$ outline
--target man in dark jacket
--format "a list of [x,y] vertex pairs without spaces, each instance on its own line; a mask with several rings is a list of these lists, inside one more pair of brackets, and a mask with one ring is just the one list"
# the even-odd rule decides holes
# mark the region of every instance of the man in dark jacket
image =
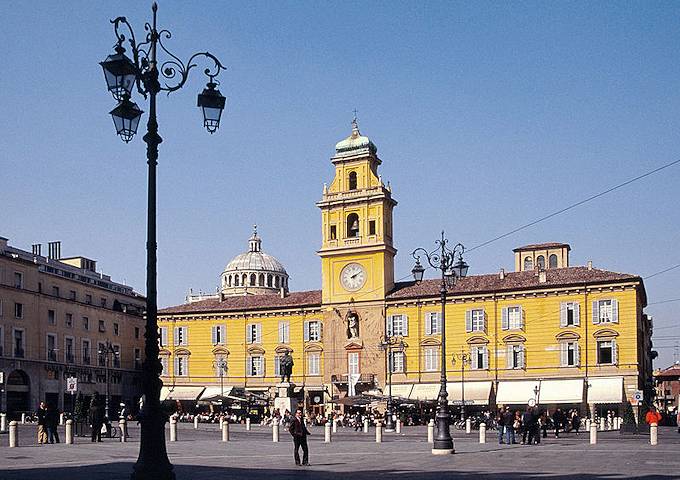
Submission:
[[506,444],[513,444],[517,443],[516,441],[514,429],[514,415],[509,406],[506,406],[505,411],[503,414],[503,422],[506,438]]
[[552,418],[555,429],[555,437],[558,438],[560,430],[562,429],[566,419],[563,413],[560,408],[557,408],[553,414]]
[[57,409],[52,405],[47,405],[46,419],[45,417],[48,435],[49,443],[60,443],[59,435],[57,430],[59,421],[59,413]]
[[47,430],[47,411],[46,406],[44,402],[40,402],[39,408],[36,414],[38,421],[38,444],[44,444],[48,443]]
[[89,419],[92,427],[91,442],[101,442],[101,431],[104,421],[104,410],[98,393],[95,392],[91,401],[89,412]]
[[297,410],[289,428],[289,431],[293,437],[294,445],[294,457],[296,465],[300,465],[299,447],[302,447],[303,453],[302,465],[309,466],[309,455],[307,441],[307,436],[311,434],[307,429],[302,418],[302,410]]

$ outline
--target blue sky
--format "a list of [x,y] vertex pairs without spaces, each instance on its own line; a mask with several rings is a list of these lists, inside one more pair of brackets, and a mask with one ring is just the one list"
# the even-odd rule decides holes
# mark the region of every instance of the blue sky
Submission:
[[[203,130],[195,97],[206,81],[198,70],[182,91],[159,100],[161,144],[159,164],[159,301],[162,306],[181,303],[188,289],[212,291],[226,262],[246,248],[253,223],[258,223],[264,249],[286,264],[294,291],[320,288],[320,215],[315,203],[334,172],[329,161],[335,143],[349,134],[352,109],[358,109],[360,129],[378,145],[384,179],[390,181],[399,204],[395,211],[396,277],[409,276],[413,248],[431,245],[443,227],[451,240],[472,246],[679,157],[680,4],[671,2],[188,2],[160,1],[159,23],[174,33],[166,45],[181,58],[209,49],[229,68],[219,79],[228,104],[219,133],[211,136]],[[13,245],[29,249],[31,243],[61,240],[63,255],[84,255],[97,259],[102,270],[144,292],[146,167],[144,144],[139,137],[126,146],[115,135],[108,112],[114,106],[97,63],[113,50],[114,38],[109,19],[125,14],[139,32],[150,18],[150,3],[137,1],[5,2],[0,3],[3,74],[0,78],[1,117],[0,233]],[[679,164],[588,204],[470,253],[471,274],[513,268],[512,248],[528,243],[560,241],[572,244],[572,265],[593,260],[596,267],[645,276],[680,263],[678,198]],[[670,364],[679,334],[678,301],[648,306],[655,319],[660,365]],[[650,303],[679,297],[680,267],[646,282]]]

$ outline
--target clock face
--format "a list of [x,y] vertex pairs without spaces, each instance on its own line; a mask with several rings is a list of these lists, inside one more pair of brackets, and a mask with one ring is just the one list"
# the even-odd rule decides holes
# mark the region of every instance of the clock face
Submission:
[[349,291],[356,291],[363,287],[366,281],[367,277],[365,269],[359,263],[350,263],[343,268],[340,274],[340,280],[343,287]]

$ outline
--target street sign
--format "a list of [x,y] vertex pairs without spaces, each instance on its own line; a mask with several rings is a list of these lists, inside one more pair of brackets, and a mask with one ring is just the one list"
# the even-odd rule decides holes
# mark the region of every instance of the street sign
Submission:
[[644,398],[643,392],[640,390],[636,390],[633,394],[631,398],[631,405],[636,406],[643,402]]
[[75,377],[68,377],[66,380],[66,391],[74,395],[77,391],[77,378]]

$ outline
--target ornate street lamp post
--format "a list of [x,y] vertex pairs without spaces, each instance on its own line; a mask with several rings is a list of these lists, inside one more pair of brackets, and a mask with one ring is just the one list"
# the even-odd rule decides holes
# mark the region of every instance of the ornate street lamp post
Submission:
[[[226,100],[216,88],[215,77],[225,68],[216,57],[207,52],[196,53],[184,62],[167,50],[162,41],[171,38],[171,33],[164,29],[159,31],[157,27],[157,3],[152,4],[153,22],[145,24],[146,37],[140,44],[136,41],[133,29],[124,16],[111,20],[117,40],[114,54],[109,56],[101,63],[108,89],[119,103],[111,112],[117,133],[127,144],[136,133],[142,111],[131,99],[134,87],[149,103],[149,116],[146,133],[143,138],[147,145],[148,178],[146,315],[145,338],[145,358],[142,366],[144,402],[140,415],[141,431],[139,456],[131,475],[132,480],[170,480],[175,478],[173,468],[168,459],[165,440],[164,427],[167,418],[162,412],[159,398],[162,382],[159,376],[162,370],[159,356],[157,313],[156,172],[158,156],[158,147],[162,140],[158,132],[156,113],[156,98],[159,92],[163,91],[169,94],[183,87],[192,68],[198,66],[194,61],[202,57],[211,61],[212,65],[203,71],[209,79],[206,89],[198,96],[198,105],[203,111],[204,125],[211,134],[217,130]],[[132,59],[125,55],[126,39],[132,53]],[[159,53],[168,57],[159,65],[157,57]],[[130,34],[128,39],[120,30],[124,28]],[[159,79],[161,74],[165,78],[163,86]]]
[[103,348],[98,350],[98,355],[104,357],[105,377],[105,416],[107,424],[110,422],[110,376],[111,356],[115,357],[119,356],[119,352],[114,348],[111,342],[108,339],[105,344],[102,344]]
[[388,395],[385,416],[385,432],[395,432],[395,426],[393,416],[392,380],[392,375],[394,367],[394,362],[392,355],[393,347],[396,346],[398,351],[403,351],[404,345],[402,340],[389,336],[386,334],[379,346],[381,350],[385,351],[385,362],[387,377],[387,383]]
[[453,355],[452,362],[455,366],[456,361],[459,361],[461,365],[461,410],[460,419],[465,421],[465,378],[464,374],[465,370],[465,366],[471,364],[471,357],[469,353],[461,351],[461,353]]
[[[437,248],[430,252],[422,248],[417,248],[412,254],[416,261],[412,271],[416,283],[422,281],[425,269],[420,262],[421,255],[425,257],[430,266],[441,272],[440,293],[442,330],[441,335],[440,387],[436,417],[437,430],[432,451],[433,454],[445,454],[454,453],[453,440],[450,433],[450,419],[448,403],[446,368],[446,332],[445,311],[447,296],[447,288],[452,288],[455,284],[457,278],[464,278],[467,274],[468,266],[464,261],[462,256],[465,249],[463,245],[458,243],[452,249],[448,247],[448,242],[442,230],[441,239],[436,241]],[[458,261],[454,260],[458,255]]]

